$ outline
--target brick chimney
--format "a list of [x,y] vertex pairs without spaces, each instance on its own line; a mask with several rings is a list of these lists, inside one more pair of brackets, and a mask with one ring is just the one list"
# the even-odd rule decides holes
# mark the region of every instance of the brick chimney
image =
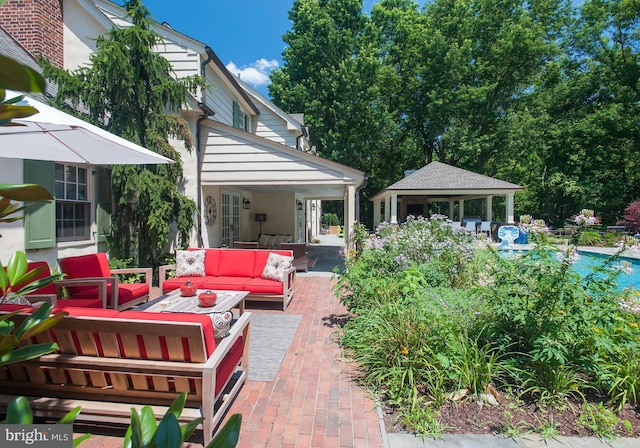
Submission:
[[0,26],[26,49],[37,57],[41,55],[47,58],[55,66],[63,68],[64,62],[63,17],[63,0],[5,0],[4,4],[0,6]]

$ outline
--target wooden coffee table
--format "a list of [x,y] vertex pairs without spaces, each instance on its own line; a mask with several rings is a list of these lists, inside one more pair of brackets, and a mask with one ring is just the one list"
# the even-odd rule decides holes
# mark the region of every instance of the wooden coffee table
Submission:
[[182,297],[179,288],[164,295],[145,304],[135,307],[136,310],[148,312],[194,313],[197,314],[209,314],[229,311],[237,307],[239,308],[239,315],[243,315],[245,308],[245,298],[249,293],[246,291],[212,290],[218,295],[216,303],[213,307],[200,307],[198,301],[198,294],[206,290],[198,290],[195,296],[189,297]]

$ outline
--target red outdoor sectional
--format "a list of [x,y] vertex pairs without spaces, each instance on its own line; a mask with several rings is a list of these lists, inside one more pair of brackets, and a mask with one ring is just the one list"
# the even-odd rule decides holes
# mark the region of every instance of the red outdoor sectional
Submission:
[[[202,249],[192,248],[185,252],[198,251],[198,255],[203,255],[203,261],[191,261],[195,263],[203,262],[202,267],[197,267],[186,273],[180,272],[178,263],[159,267],[159,285],[163,294],[179,288],[188,281],[197,286],[198,289],[213,290],[227,290],[248,291],[247,300],[274,301],[282,304],[285,311],[294,294],[295,268],[290,265],[293,258],[293,252],[288,250],[242,249],[214,248]],[[276,259],[276,255],[290,259],[288,264],[281,265],[280,274],[282,281],[266,274],[265,267]],[[175,271],[171,278],[166,277],[170,271]]]

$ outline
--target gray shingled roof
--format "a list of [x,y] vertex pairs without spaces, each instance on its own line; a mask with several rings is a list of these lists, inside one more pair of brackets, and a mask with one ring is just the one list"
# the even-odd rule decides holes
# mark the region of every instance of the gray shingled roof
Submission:
[[439,162],[432,162],[419,170],[388,187],[386,190],[463,190],[476,189],[478,190],[491,189],[520,190],[524,188],[512,183],[493,178],[455,167]]

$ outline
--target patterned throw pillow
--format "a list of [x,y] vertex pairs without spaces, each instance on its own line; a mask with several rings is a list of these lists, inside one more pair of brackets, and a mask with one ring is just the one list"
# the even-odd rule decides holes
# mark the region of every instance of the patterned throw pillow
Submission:
[[22,296],[17,296],[13,293],[11,292],[6,295],[4,302],[3,300],[2,303],[4,304],[8,304],[24,306],[31,306],[32,304],[29,300]]
[[233,314],[229,311],[224,312],[218,312],[210,314],[214,327],[214,335],[217,342],[228,335],[230,330],[232,319],[233,321]]
[[294,257],[283,256],[272,252],[269,255],[262,274],[263,279],[277,280],[282,282],[284,277],[284,271],[290,268]]
[[205,271],[204,263],[205,259],[205,249],[200,250],[190,250],[192,251],[180,250],[176,250],[176,277],[195,276],[205,277]]

